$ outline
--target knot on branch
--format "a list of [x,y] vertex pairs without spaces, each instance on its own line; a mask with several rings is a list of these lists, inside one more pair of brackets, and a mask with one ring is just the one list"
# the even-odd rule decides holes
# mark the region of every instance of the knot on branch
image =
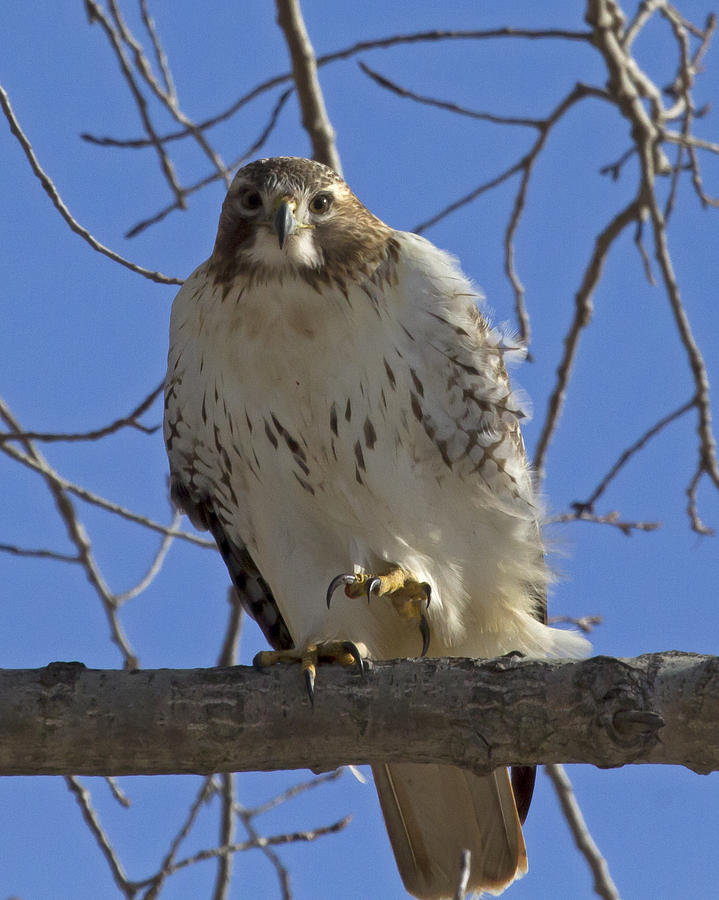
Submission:
[[46,687],[52,687],[58,685],[63,685],[72,686],[77,680],[86,668],[84,663],[77,661],[56,661],[48,664],[44,669],[40,670],[39,683]]

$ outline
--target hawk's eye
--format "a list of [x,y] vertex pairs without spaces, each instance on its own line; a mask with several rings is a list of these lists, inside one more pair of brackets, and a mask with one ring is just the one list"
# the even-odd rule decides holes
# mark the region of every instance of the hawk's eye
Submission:
[[327,193],[318,193],[310,202],[309,207],[311,211],[316,214],[322,214],[328,211],[332,203],[332,196]]
[[254,211],[260,208],[262,204],[262,199],[260,193],[254,189],[248,189],[241,195],[240,199],[241,203],[245,210],[250,211]]

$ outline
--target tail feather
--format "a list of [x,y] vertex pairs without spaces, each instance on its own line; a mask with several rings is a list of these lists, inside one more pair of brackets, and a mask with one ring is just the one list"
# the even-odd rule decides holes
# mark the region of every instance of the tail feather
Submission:
[[403,763],[372,767],[386,825],[401,876],[408,891],[422,900],[440,900],[454,897],[459,880],[462,850],[467,849],[471,852],[471,866],[468,891],[498,893],[527,871],[526,851],[508,772],[504,768],[486,776],[478,776],[457,767]]

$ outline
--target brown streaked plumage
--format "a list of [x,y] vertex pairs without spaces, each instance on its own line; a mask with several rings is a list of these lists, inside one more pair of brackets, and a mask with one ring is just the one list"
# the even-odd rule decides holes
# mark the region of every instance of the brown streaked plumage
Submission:
[[[478,310],[479,295],[451,258],[418,236],[395,231],[372,215],[332,170],[306,159],[280,158],[256,161],[238,172],[223,205],[214,253],[185,283],[173,306],[166,392],[165,434],[171,468],[173,496],[198,527],[211,530],[245,606],[274,648],[287,651],[351,641],[376,659],[417,656],[429,640],[428,655],[490,657],[516,650],[528,655],[577,655],[587,648],[580,636],[546,626],[546,582],[537,501],[519,427],[524,414],[509,382],[504,360],[514,349]],[[427,900],[453,897],[463,848],[471,850],[470,890],[499,892],[527,869],[521,825],[530,802],[535,773],[526,767],[481,777],[454,767],[391,763],[372,769],[399,871],[409,892]],[[324,602],[329,583],[347,585],[345,591]],[[359,597],[364,584],[374,593],[369,604]]]

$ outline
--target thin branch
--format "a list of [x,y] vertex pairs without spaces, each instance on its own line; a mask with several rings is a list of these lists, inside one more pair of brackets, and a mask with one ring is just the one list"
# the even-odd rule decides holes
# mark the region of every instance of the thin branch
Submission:
[[306,791],[313,790],[325,784],[339,779],[343,773],[343,768],[337,768],[332,771],[292,786],[264,803],[249,809],[242,808],[241,813],[254,818],[272,810]]
[[[647,147],[643,145],[641,154],[646,200],[653,226],[656,256],[680,338],[685,349],[696,387],[695,404],[698,412],[699,456],[696,472],[706,474],[719,490],[719,465],[716,454],[716,442],[712,431],[710,394],[708,377],[703,357],[696,343],[683,304],[674,272],[669,250],[664,219],[653,188],[653,161]],[[695,493],[697,481],[687,489],[688,499],[687,509],[693,530],[702,534],[713,534],[712,530],[703,524],[697,512]]]
[[49,559],[69,563],[80,563],[80,558],[76,555],[64,554],[59,552],[46,549],[39,549],[23,548],[13,545],[1,543],[0,546],[0,551],[12,555],[20,557]]
[[483,183],[472,191],[444,208],[432,217],[416,226],[413,230],[417,233],[422,233],[458,209],[471,202],[483,193],[494,188],[518,172],[524,170],[533,163],[536,156],[546,140],[546,130],[551,128],[571,105],[584,97],[593,96],[605,100],[610,99],[605,91],[590,85],[578,84],[558,105],[548,117],[541,121],[541,128],[542,132],[530,151],[524,156],[497,176]]
[[157,32],[154,20],[150,14],[148,9],[147,0],[140,0],[140,10],[142,19],[146,29],[150,37],[158,67],[162,76],[167,94],[172,98],[176,98],[177,94],[168,61]]
[[230,613],[221,650],[218,659],[218,666],[222,667],[236,665],[238,660],[238,654],[243,618],[243,608],[237,592],[233,586],[227,589],[227,600],[230,607]]
[[719,143],[712,142],[690,135],[685,135],[669,130],[663,130],[661,134],[663,140],[689,147],[694,147],[706,150],[719,155]]
[[109,20],[100,6],[95,0],[85,0],[86,7],[92,24],[98,22],[105,33],[114,51],[122,73],[134,98],[137,109],[150,143],[155,149],[159,160],[161,169],[170,188],[178,201],[184,203],[173,165],[167,154],[161,141],[155,130],[150,117],[146,100],[139,87],[133,75],[130,63],[123,48],[121,35]]
[[358,67],[381,87],[390,91],[401,97],[477,120],[503,125],[515,125],[541,128],[545,120],[519,117],[506,117],[484,112],[478,112],[448,101],[444,101],[416,93],[401,86],[371,68],[362,61],[358,61]]
[[[120,37],[132,51],[136,67],[153,93],[177,122],[184,126],[213,164],[219,177],[223,178],[228,189],[230,185],[228,170],[219,155],[209,143],[202,132],[182,111],[179,106],[176,93],[165,90],[156,79],[142,46],[136,39],[126,24],[123,18],[116,0],[109,0],[109,5]],[[179,194],[177,201],[184,199],[182,189],[178,186]]]
[[[221,809],[219,843],[221,847],[233,846],[235,834],[235,823],[234,806],[236,801],[235,790],[235,777],[233,773],[225,773],[220,776],[222,786],[220,791],[221,803]],[[226,852],[218,857],[218,866],[212,900],[227,900],[231,881],[234,855]],[[251,835],[253,839],[257,840],[257,835]]]
[[[503,38],[572,40],[590,44],[592,32],[555,29],[535,30],[529,29],[499,28],[501,29],[453,31],[436,30],[361,41],[340,50],[317,57],[316,62],[318,67],[349,58],[365,51],[388,48],[399,45],[450,40],[474,40]],[[213,127],[228,119],[257,96],[292,79],[292,73],[288,72],[271,78],[259,84],[236,100],[232,105],[222,112],[197,124],[196,127],[202,130]],[[150,146],[150,142],[145,138],[128,139],[102,138],[82,133],[83,139],[102,146],[126,147],[135,149]],[[159,136],[162,142],[184,139],[190,134],[184,129]]]
[[[217,550],[215,542],[189,532],[173,529],[169,526],[156,522],[148,517],[137,514],[126,508],[110,501],[66,479],[49,466],[46,461],[42,461],[25,454],[8,444],[0,444],[0,450],[7,455],[31,469],[49,478],[61,489],[80,498],[85,501],[161,534],[175,537],[207,549]],[[0,399],[0,409],[5,408],[3,403]]]
[[662,418],[640,436],[635,442],[625,449],[596,487],[586,501],[573,503],[572,506],[577,513],[593,512],[594,505],[620,471],[638,451],[642,449],[648,442],[670,424],[682,416],[696,405],[696,398],[692,399]]
[[625,163],[636,153],[636,147],[632,146],[626,151],[613,163],[608,164],[600,168],[599,173],[602,175],[609,175],[613,181],[618,181]]
[[105,776],[104,780],[108,786],[114,799],[125,809],[130,808],[131,802],[120,786],[116,778],[109,776]]
[[[289,873],[287,869],[282,862],[279,856],[269,845],[259,846],[263,854],[274,868],[277,876],[282,897],[282,900],[291,900],[292,894]],[[257,843],[261,839],[252,821],[252,816],[236,804],[234,804],[234,811],[241,819],[251,841]]]
[[159,426],[146,426],[136,420],[148,410],[158,396],[162,393],[164,386],[164,380],[126,416],[117,419],[108,425],[101,428],[85,432],[73,433],[52,433],[32,431],[0,433],[0,442],[12,440],[23,441],[31,440],[48,443],[55,442],[65,442],[94,441],[105,437],[125,427],[134,428],[148,435],[157,432]]
[[[265,143],[275,127],[281,110],[294,89],[290,87],[281,94],[272,111],[268,122],[260,135],[249,148],[229,165],[229,170],[233,170],[255,154]],[[139,222],[126,232],[125,237],[130,238],[134,237],[148,227],[161,221],[170,213],[181,208],[178,203],[174,202],[166,206],[153,216]],[[187,187],[183,188],[184,196],[189,196],[206,186],[220,179],[220,175],[215,172]]]
[[40,165],[28,139],[22,130],[14,114],[7,94],[0,84],[0,104],[7,119],[12,133],[18,141],[33,171],[54,205],[73,232],[79,235],[95,250],[131,270],[153,281],[164,284],[182,284],[184,280],[167,276],[159,272],[146,269],[124,258],[97,241],[90,232],[76,221],[61,198],[53,182]]
[[[111,639],[123,656],[126,668],[131,669],[137,668],[138,660],[131,648],[127,637],[117,615],[118,607],[115,599],[105,581],[94,555],[90,539],[78,518],[74,506],[56,473],[31,441],[25,439],[24,444],[27,451],[27,456],[14,448],[0,445],[0,449],[12,457],[19,456],[32,461],[43,475],[46,484],[55,502],[56,508],[65,526],[69,538],[76,548],[79,562],[83,567],[89,581],[99,597],[109,625]],[[0,400],[0,416],[11,429],[21,431],[18,423],[5,403]]]
[[605,900],[620,900],[620,895],[613,881],[606,861],[599,850],[589,831],[575,796],[572,785],[563,767],[558,764],[551,764],[544,767],[556,791],[563,813],[572,833],[576,846],[588,863],[594,879],[594,890],[597,895]]
[[351,820],[351,816],[347,816],[329,825],[320,827],[310,830],[256,838],[256,839],[201,851],[188,858],[179,861],[171,867],[171,873],[175,872],[201,861],[239,852],[301,842],[310,842],[327,835],[337,833],[345,828]]
[[189,809],[184,821],[175,835],[156,875],[142,883],[143,887],[149,884],[149,888],[143,896],[142,900],[156,900],[165,881],[174,871],[175,859],[181,845],[188,835],[196,821],[200,811],[212,796],[213,792],[212,776],[205,776],[195,798]]
[[645,277],[651,286],[657,286],[652,272],[649,258],[643,240],[644,219],[640,216],[636,223],[634,238],[634,242],[643,265]]
[[516,271],[514,260],[514,239],[525,204],[528,188],[534,165],[546,142],[552,128],[575,103],[589,96],[600,97],[607,100],[605,92],[583,84],[577,84],[572,90],[539,125],[540,132],[535,143],[522,162],[522,176],[512,209],[504,238],[505,260],[505,272],[512,287],[515,298],[515,307],[519,329],[519,339],[526,346],[531,342],[531,326],[524,299],[524,287]]
[[622,37],[622,45],[625,51],[628,53],[633,43],[652,15],[656,11],[665,4],[666,0],[643,0],[638,6],[633,19],[627,26]]
[[341,175],[342,171],[341,164],[335,141],[335,133],[328,116],[317,72],[317,61],[303,18],[299,0],[276,0],[277,14],[277,21],[284,34],[291,57],[294,80],[302,113],[302,124],[311,139],[313,159],[328,166]]
[[121,893],[129,900],[133,900],[136,894],[136,889],[127,878],[122,865],[92,805],[90,792],[73,776],[67,776],[65,780],[66,784],[75,797],[80,807],[83,818],[107,862],[114,881]]
[[633,200],[609,222],[596,238],[593,253],[585,270],[581,285],[575,297],[575,313],[571,326],[564,339],[564,353],[557,371],[557,377],[554,389],[549,400],[546,414],[534,459],[534,466],[540,480],[543,476],[548,447],[561,415],[581,333],[590,323],[593,310],[592,298],[598,284],[611,246],[625,228],[640,215],[640,206],[637,200]]
[[164,535],[158,549],[145,574],[135,586],[124,592],[115,595],[115,603],[119,606],[136,597],[149,587],[152,582],[160,572],[166,556],[173,542],[180,522],[183,513],[176,509],[168,533]]
[[621,519],[617,510],[603,515],[596,514],[576,508],[573,512],[550,517],[545,521],[549,524],[576,522],[588,522],[597,524],[614,526],[626,536],[631,536],[632,532],[637,530],[647,532],[656,530],[661,527],[661,522],[626,521]]

